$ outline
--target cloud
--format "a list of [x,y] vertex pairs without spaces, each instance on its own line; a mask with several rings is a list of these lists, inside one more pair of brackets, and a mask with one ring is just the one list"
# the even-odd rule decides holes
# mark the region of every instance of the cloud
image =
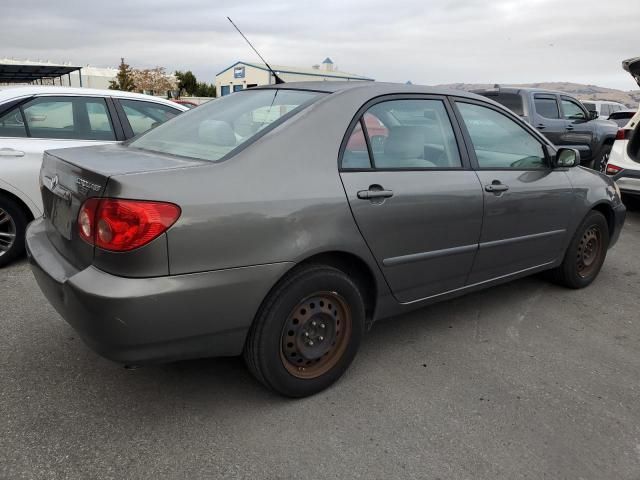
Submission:
[[385,0],[328,0],[322,3],[299,0],[237,1],[185,0],[179,3],[162,0],[151,2],[139,0],[101,2],[73,0],[54,2],[47,0],[27,0],[2,6],[3,27],[0,31],[0,56],[51,60],[114,67],[123,55],[131,65],[138,67],[165,66],[169,70],[190,69],[201,79],[212,81],[216,72],[240,59],[255,61],[256,57],[224,17],[231,16],[270,63],[308,67],[329,55],[342,70],[374,77],[379,80],[433,84],[456,82],[475,83],[518,83],[540,81],[572,81],[632,90],[636,85],[620,66],[621,59],[639,55],[637,43],[637,20],[640,16],[640,2],[585,0],[495,0],[491,2],[472,0],[417,0],[389,2]]

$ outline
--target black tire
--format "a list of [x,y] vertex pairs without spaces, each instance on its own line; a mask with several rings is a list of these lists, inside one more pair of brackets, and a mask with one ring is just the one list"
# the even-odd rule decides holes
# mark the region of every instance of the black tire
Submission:
[[266,299],[256,317],[248,335],[244,350],[245,361],[252,374],[268,388],[282,395],[295,398],[309,396],[324,390],[340,378],[354,359],[364,332],[365,310],[363,297],[357,284],[341,270],[326,265],[306,265],[294,269],[277,285]]
[[4,266],[23,254],[25,249],[25,232],[28,221],[26,214],[20,206],[10,198],[0,195],[0,267]]
[[609,160],[611,149],[611,147],[607,147],[609,148],[605,148],[605,150],[600,156],[598,160],[596,160],[596,165],[594,165],[594,169],[599,171],[600,172],[604,173],[606,171],[606,167]]
[[591,211],[586,217],[578,228],[567,250],[562,264],[551,272],[554,281],[569,288],[579,289],[590,285],[597,276],[605,260],[609,242],[609,233],[607,221],[603,214],[597,211]]

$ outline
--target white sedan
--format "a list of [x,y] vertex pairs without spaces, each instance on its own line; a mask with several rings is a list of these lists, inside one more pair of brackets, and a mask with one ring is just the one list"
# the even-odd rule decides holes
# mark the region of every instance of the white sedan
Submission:
[[0,268],[22,253],[24,248],[24,231],[28,222],[42,215],[42,207],[38,179],[43,154],[45,150],[112,143],[122,141],[142,133],[188,109],[184,106],[167,100],[147,95],[119,91],[78,88],[25,86],[0,88]]
[[[638,112],[624,127],[619,130],[612,148],[606,168],[606,173],[614,178],[622,193],[633,195],[640,195],[640,108]],[[624,69],[628,71],[640,86],[640,57],[627,60],[623,62]]]

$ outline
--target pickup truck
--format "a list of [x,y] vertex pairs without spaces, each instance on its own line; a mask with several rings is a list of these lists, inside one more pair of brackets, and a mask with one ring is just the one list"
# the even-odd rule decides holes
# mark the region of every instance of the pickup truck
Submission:
[[582,165],[598,170],[604,171],[618,128],[614,122],[598,118],[597,112],[589,112],[579,100],[563,92],[533,88],[505,87],[497,87],[492,89],[477,90],[473,92],[489,98],[500,103],[511,110],[540,131],[553,143],[560,147],[577,149],[580,153]]

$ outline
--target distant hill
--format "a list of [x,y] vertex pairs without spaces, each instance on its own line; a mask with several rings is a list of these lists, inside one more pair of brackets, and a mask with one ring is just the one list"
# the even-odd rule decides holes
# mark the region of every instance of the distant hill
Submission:
[[[554,90],[566,92],[575,96],[581,100],[605,100],[619,102],[635,109],[640,102],[640,90],[625,91],[592,85],[564,82],[542,82],[540,83],[516,84],[500,84],[503,86],[509,86],[530,87]],[[468,91],[477,89],[492,88],[495,84],[478,84],[455,83],[451,84],[442,84],[436,86],[445,88],[458,89]]]

